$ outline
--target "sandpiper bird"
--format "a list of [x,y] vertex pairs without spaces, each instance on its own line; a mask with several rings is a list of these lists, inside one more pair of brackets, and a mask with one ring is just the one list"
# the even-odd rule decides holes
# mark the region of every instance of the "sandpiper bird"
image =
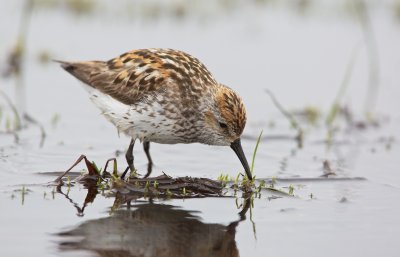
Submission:
[[248,178],[252,178],[248,163],[242,149],[240,138],[246,124],[246,111],[240,96],[230,88],[217,82],[204,65],[196,58],[181,51],[169,49],[142,49],[131,51],[105,62],[101,61],[68,62],[58,61],[64,69],[84,83],[92,101],[101,110],[103,115],[117,127],[118,131],[132,138],[126,154],[126,160],[131,171],[135,170],[133,163],[133,149],[136,138],[142,142],[148,161],[148,169],[145,177],[150,175],[153,163],[149,152],[150,142],[166,144],[185,143],[201,143],[211,145],[230,146],[238,156],[244,168]]

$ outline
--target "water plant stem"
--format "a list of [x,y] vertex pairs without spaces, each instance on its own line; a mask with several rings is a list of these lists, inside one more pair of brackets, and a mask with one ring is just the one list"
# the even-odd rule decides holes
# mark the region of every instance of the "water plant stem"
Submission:
[[262,136],[263,132],[263,130],[262,130],[259,135],[254,149],[252,159],[250,171],[251,171],[251,175],[253,176],[254,167],[256,154],[257,154],[258,148],[261,141]]
[[296,140],[299,148],[302,148],[303,146],[304,134],[303,130],[297,121],[292,114],[285,109],[278,101],[274,95],[270,90],[266,89],[265,88],[266,93],[270,96],[271,99],[274,104],[278,109],[288,120],[293,128],[297,130],[298,134],[297,132]]

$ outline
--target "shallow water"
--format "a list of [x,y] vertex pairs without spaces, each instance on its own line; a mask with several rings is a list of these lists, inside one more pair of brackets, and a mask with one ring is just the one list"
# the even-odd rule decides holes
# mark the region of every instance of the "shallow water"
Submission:
[[[40,147],[40,131],[33,125],[19,134],[19,143],[15,144],[13,135],[0,133],[0,256],[84,256],[122,254],[129,256],[264,256],[340,256],[397,256],[400,251],[395,234],[400,233],[400,177],[397,173],[400,166],[398,142],[400,122],[399,84],[400,46],[399,22],[390,8],[394,2],[385,1],[380,4],[372,2],[369,9],[379,53],[380,83],[376,111],[380,126],[366,129],[341,130],[335,138],[338,142],[329,148],[322,141],[327,137],[323,125],[308,128],[303,149],[298,149],[295,141],[270,138],[279,135],[294,137],[295,133],[270,100],[264,89],[269,88],[289,111],[312,105],[326,113],[338,90],[352,52],[356,48],[358,52],[349,86],[343,101],[355,112],[357,120],[362,117],[368,79],[368,57],[361,28],[356,19],[344,11],[342,7],[318,5],[305,14],[294,11],[290,4],[233,6],[215,12],[204,6],[195,11],[189,9],[190,16],[179,19],[166,15],[155,21],[144,21],[143,17],[130,17],[125,1],[107,10],[103,7],[89,16],[75,16],[64,9],[36,9],[32,17],[28,40],[29,44],[25,78],[29,113],[44,125],[47,133],[44,146]],[[129,140],[123,136],[119,138],[114,128],[100,115],[78,83],[55,64],[42,65],[36,60],[39,52],[46,50],[56,59],[108,59],[132,48],[169,47],[184,50],[196,56],[206,64],[218,80],[232,87],[242,95],[248,111],[248,124],[244,133],[247,139],[242,142],[249,160],[259,133],[263,128],[266,137],[260,144],[255,164],[255,172],[258,178],[278,177],[276,186],[285,190],[293,184],[295,197],[282,196],[276,200],[271,192],[262,192],[260,198],[254,199],[253,206],[241,217],[243,198],[216,198],[155,201],[152,205],[145,201],[110,215],[113,199],[98,195],[93,203],[86,207],[83,217],[77,215],[77,208],[65,197],[44,184],[54,179],[54,175],[42,173],[66,170],[82,152],[99,165],[128,146]],[[173,176],[201,176],[216,178],[221,172],[235,177],[242,167],[231,149],[198,145],[152,145],[151,149],[155,165],[153,172],[157,175],[163,171]],[[15,39],[22,1],[11,1],[0,5],[0,18],[9,22],[0,22],[2,62]],[[87,190],[77,185],[69,190],[68,198],[82,207]],[[322,180],[324,160],[328,160],[338,179]],[[146,159],[140,147],[136,147],[135,156],[139,171],[146,168]],[[13,95],[13,80],[2,80],[0,89]],[[56,124],[51,121],[56,113],[61,118]],[[123,155],[118,158],[120,164],[124,163]]]

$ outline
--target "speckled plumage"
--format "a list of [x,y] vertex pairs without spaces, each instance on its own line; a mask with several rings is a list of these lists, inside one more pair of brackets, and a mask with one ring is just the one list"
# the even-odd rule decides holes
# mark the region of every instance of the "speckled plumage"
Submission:
[[131,51],[105,62],[101,61],[73,62],[61,62],[64,69],[86,84],[90,97],[96,106],[100,108],[105,117],[117,127],[118,131],[125,134],[134,140],[139,139],[144,142],[151,142],[171,144],[178,143],[192,143],[196,142],[213,145],[231,145],[234,141],[239,140],[246,123],[246,113],[241,98],[231,89],[217,82],[204,65],[197,59],[186,53],[170,49],[141,49]]

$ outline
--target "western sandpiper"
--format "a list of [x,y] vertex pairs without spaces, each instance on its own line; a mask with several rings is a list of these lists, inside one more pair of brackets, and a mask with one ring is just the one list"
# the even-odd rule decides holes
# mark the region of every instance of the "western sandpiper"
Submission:
[[217,82],[205,66],[198,59],[184,52],[170,49],[140,49],[125,53],[108,61],[97,61],[71,62],[59,61],[64,69],[84,83],[85,87],[89,93],[90,98],[108,120],[115,125],[118,131],[132,138],[126,154],[126,159],[131,170],[135,169],[133,163],[133,149],[136,138],[143,142],[143,147],[149,162],[146,177],[150,175],[153,163],[149,152],[150,142],[166,144],[187,143],[201,143],[211,145],[230,146],[239,158],[244,168],[248,178],[252,178],[249,166],[242,149],[240,137],[246,124],[246,113],[244,105],[239,95],[230,88]]

